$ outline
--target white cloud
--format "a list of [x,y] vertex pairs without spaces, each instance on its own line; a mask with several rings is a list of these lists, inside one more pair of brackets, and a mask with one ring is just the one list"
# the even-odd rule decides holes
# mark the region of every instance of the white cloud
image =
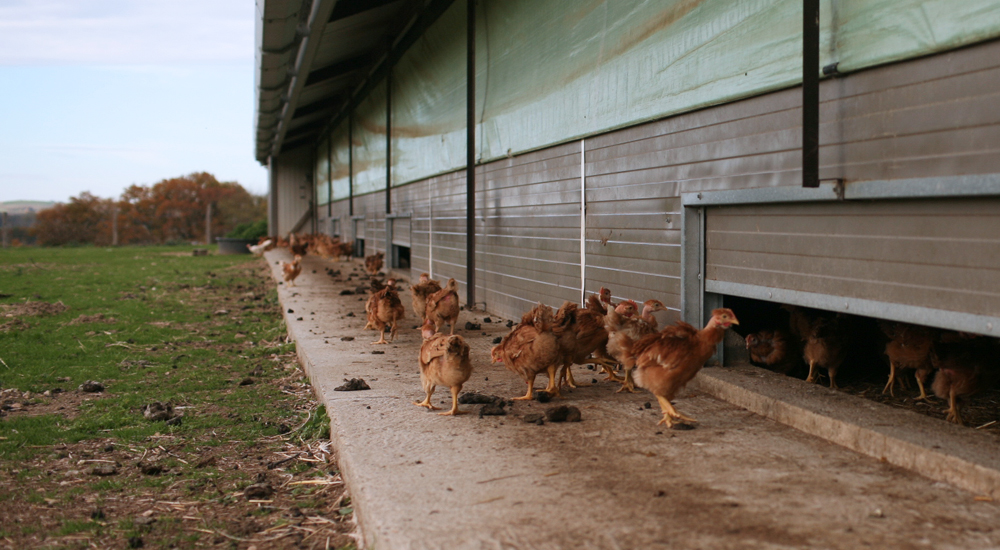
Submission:
[[154,64],[212,63],[253,60],[254,3],[243,0],[5,0],[0,6],[0,65]]

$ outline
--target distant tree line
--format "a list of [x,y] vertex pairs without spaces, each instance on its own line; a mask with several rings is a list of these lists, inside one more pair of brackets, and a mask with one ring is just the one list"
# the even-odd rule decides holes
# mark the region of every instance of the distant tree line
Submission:
[[38,212],[35,224],[31,231],[40,245],[56,246],[76,244],[92,244],[103,246],[112,244],[117,232],[117,244],[159,244],[204,241],[206,236],[206,213],[210,208],[211,232],[212,237],[223,236],[238,225],[254,222],[266,217],[266,197],[252,195],[236,182],[219,182],[212,174],[201,172],[177,178],[165,179],[151,186],[133,185],[126,189],[118,200],[101,198],[85,192],[51,208]]

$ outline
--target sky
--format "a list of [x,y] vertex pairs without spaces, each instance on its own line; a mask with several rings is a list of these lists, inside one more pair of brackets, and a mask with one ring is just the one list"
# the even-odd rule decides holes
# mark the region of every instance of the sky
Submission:
[[255,4],[253,0],[1,0],[0,5],[0,202],[15,200],[65,201],[84,192],[115,199],[130,184],[151,185],[161,180],[201,171],[213,173],[220,181],[236,181],[254,193],[266,193],[267,171],[253,158]]

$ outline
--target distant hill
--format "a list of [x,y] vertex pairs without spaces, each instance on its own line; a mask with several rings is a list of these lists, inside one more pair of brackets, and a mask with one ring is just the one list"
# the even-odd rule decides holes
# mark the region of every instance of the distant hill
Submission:
[[56,202],[36,201],[8,201],[4,202],[0,202],[0,212],[7,212],[11,214],[20,214],[32,212],[38,212],[50,208],[56,204]]

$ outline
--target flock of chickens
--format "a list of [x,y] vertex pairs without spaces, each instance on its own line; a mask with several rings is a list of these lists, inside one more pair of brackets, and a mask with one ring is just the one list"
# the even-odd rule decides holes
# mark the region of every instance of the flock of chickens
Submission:
[[[716,309],[702,330],[682,321],[659,329],[654,313],[667,310],[660,301],[651,299],[640,305],[630,299],[613,304],[610,291],[602,287],[598,294],[589,296],[583,308],[568,300],[557,310],[540,303],[524,314],[518,324],[491,349],[492,363],[500,363],[526,381],[527,392],[517,400],[529,400],[535,397],[534,380],[543,372],[549,379],[544,391],[558,397],[562,386],[576,387],[570,366],[590,364],[600,365],[607,374],[606,380],[622,382],[619,392],[644,388],[656,396],[663,414],[660,424],[695,421],[677,411],[671,401],[713,355],[727,328],[740,323],[731,309]],[[949,401],[948,420],[962,425],[961,400],[1000,380],[1000,339],[897,322],[879,321],[891,374],[883,392],[893,394],[897,386],[906,382],[899,374],[912,369],[919,388],[919,399],[929,399],[925,388],[933,374],[932,392]],[[831,388],[837,389],[837,373],[851,360],[865,336],[861,318],[845,314],[786,305],[787,326],[748,334],[745,339],[751,362],[787,375],[805,375],[808,382],[816,382],[825,370]],[[449,279],[444,286],[424,273],[411,287],[413,313],[422,320],[421,332],[423,339],[418,358],[425,399],[414,404],[436,410],[430,399],[437,385],[450,388],[453,406],[444,415],[459,415],[458,394],[471,375],[470,347],[455,330],[461,307],[455,279]],[[392,343],[405,313],[394,278],[383,283],[376,277],[383,265],[383,252],[365,257],[365,269],[371,277],[365,329],[380,330],[380,338],[372,344]],[[286,241],[279,239],[274,245],[290,247],[295,260],[282,263],[284,279],[291,286],[301,271],[301,257],[310,252],[327,258],[353,255],[352,245],[324,235],[292,236]],[[269,240],[258,245],[259,253],[273,246]],[[624,377],[614,374],[617,367],[624,367]]]
[[[928,401],[927,382],[933,374],[932,390],[937,397],[948,400],[947,421],[963,424],[961,410],[962,400],[1000,381],[1000,340],[984,336],[892,321],[877,321],[881,336],[874,346],[889,364],[889,377],[882,393],[894,395],[897,387],[906,385],[906,379],[900,375],[906,371],[913,371],[919,391],[918,400]],[[858,355],[865,352],[868,327],[860,317],[821,310],[786,305],[781,307],[788,313],[788,327],[761,331],[746,336],[746,346],[752,362],[778,372],[794,376],[805,374],[807,382],[818,382],[823,369],[827,374],[830,387],[837,390],[837,374],[846,366],[859,363]]]

